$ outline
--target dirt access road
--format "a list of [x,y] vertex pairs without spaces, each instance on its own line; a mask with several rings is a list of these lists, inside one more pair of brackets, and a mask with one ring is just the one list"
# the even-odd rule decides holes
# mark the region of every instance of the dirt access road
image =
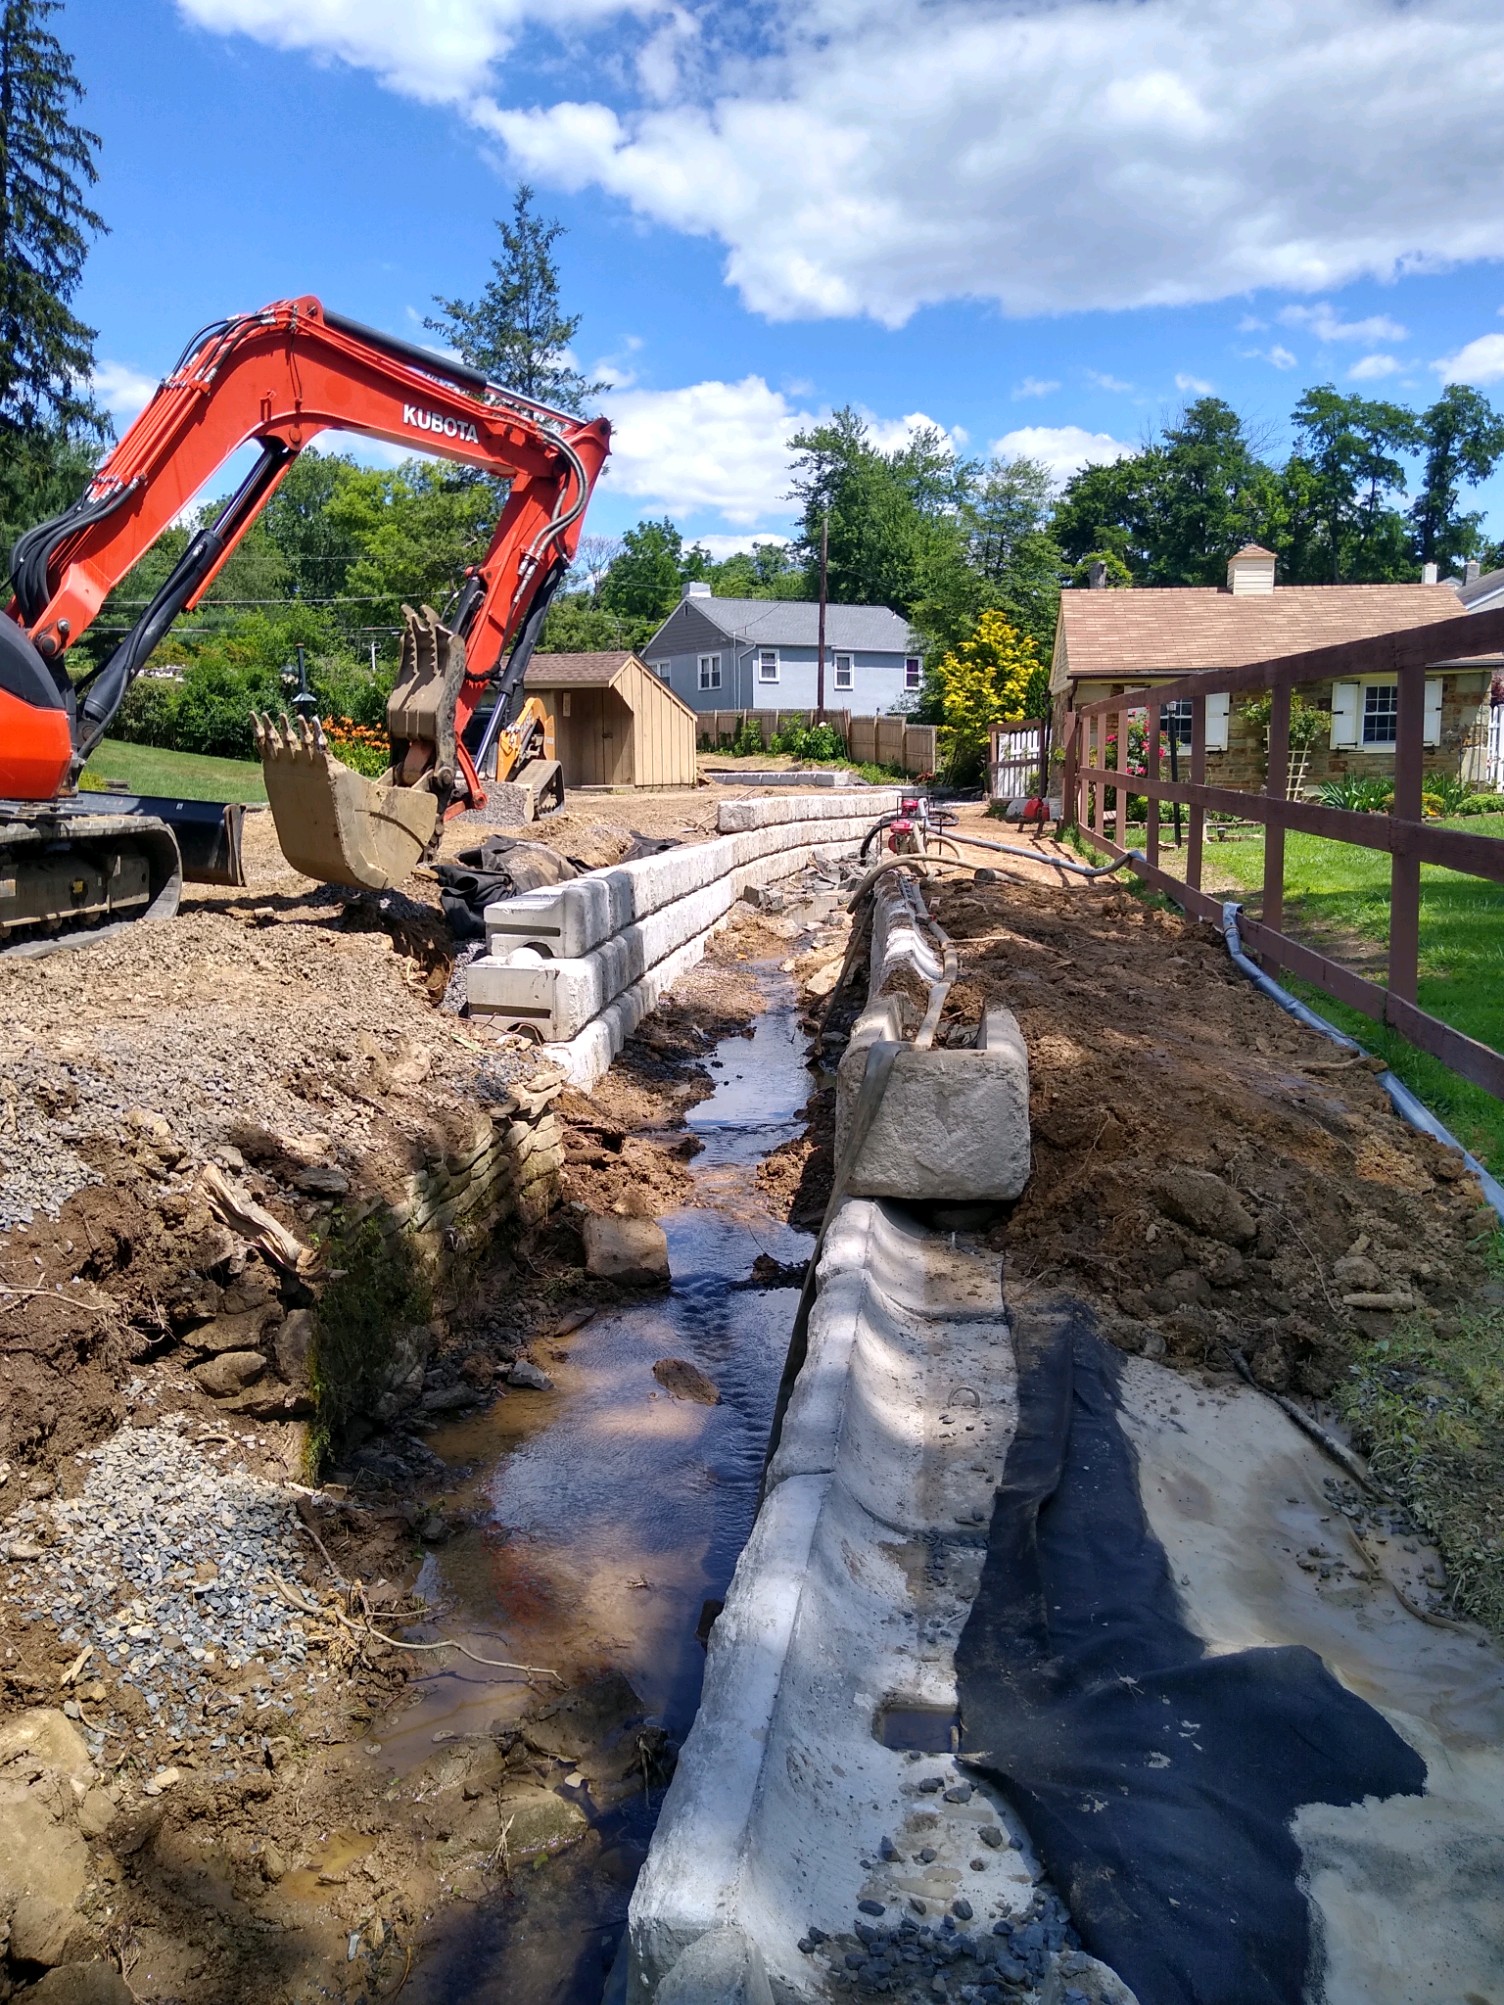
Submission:
[[[441,1011],[452,951],[425,881],[375,900],[313,887],[286,869],[263,818],[252,818],[246,892],[190,892],[179,920],[41,961],[0,961],[0,1338],[8,1395],[0,1421],[0,1546],[8,1595],[0,1637],[0,1821],[0,1873],[11,1903],[0,1989],[22,1990],[48,1964],[101,1957],[127,1974],[131,1996],[161,2001],[390,1995],[431,1916],[505,1894],[508,1861],[579,1837],[564,1779],[589,1761],[604,1791],[657,1786],[661,1753],[606,1661],[564,1692],[545,1675],[499,1739],[440,1751],[373,1807],[365,1742],[399,1697],[414,1663],[373,1634],[410,1631],[422,1555],[454,1529],[421,1430],[350,1429],[319,1498],[306,1497],[307,1422],[281,1366],[226,1397],[195,1334],[210,1327],[270,1350],[309,1300],[254,1229],[232,1230],[204,1197],[207,1170],[306,1244],[364,1198],[391,1197],[418,1152],[537,1071],[534,1048]],[[1476,1199],[1451,1160],[1399,1127],[1363,1072],[1323,1070],[1324,1050],[1238,983],[1209,936],[1122,893],[1056,888],[1042,866],[1029,883],[946,887],[938,907],[964,958],[944,1032],[965,1037],[984,999],[1002,996],[1020,1015],[1034,1067],[1035,1178],[1007,1228],[1014,1282],[1068,1280],[1094,1298],[1119,1343],[1215,1375],[1238,1348],[1267,1385],[1329,1397],[1359,1346],[1393,1327],[1397,1311],[1351,1309],[1346,1295],[1402,1292],[1438,1334],[1463,1323],[1491,1287]],[[582,1272],[579,1211],[661,1212],[686,1198],[684,1110],[710,1088],[705,1054],[758,1007],[747,963],[795,957],[796,941],[751,914],[640,1034],[596,1094],[557,1102],[566,1156],[560,1211],[411,1301],[427,1336],[424,1402],[432,1416],[484,1406],[519,1363],[568,1352],[574,1319],[613,1291]],[[724,789],[681,796],[578,800],[537,834],[590,864],[614,861],[634,832],[704,837]],[[829,1102],[816,1096],[807,1133],[776,1152],[758,1176],[770,1209],[808,1223],[829,1185]],[[810,975],[840,950],[832,941],[795,966]],[[520,1820],[502,1833],[497,1789]]]

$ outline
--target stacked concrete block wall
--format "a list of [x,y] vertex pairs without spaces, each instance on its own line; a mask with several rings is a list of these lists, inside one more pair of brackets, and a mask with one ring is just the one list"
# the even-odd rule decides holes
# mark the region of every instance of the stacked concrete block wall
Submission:
[[[879,1900],[919,1900],[935,1916],[964,1894],[979,1914],[1026,1909],[1037,1870],[1026,1838],[1005,1806],[963,1786],[950,1848],[920,1860],[941,1787],[967,1784],[949,1753],[912,1761],[880,1733],[885,1705],[950,1712],[956,1704],[954,1651],[979,1583],[988,1521],[1016,1418],[1016,1373],[995,1255],[884,1200],[1016,1196],[1028,1174],[1027,1061],[1015,1022],[1000,1010],[969,1049],[915,1050],[913,996],[940,977],[940,956],[897,872],[876,884],[869,1000],[840,1073],[839,1176],[846,1192],[823,1240],[803,1356],[769,1465],[765,1498],[710,1640],[703,1697],[630,1907],[629,2000],[711,1997],[686,1987],[704,1956],[716,1967],[750,1969],[781,2000],[825,1998],[828,1980],[806,1946],[812,1933],[850,1937],[875,1872],[889,1874]],[[869,1052],[876,1041],[901,1044],[876,1111],[862,1096]],[[984,1823],[1009,1832],[1007,1845],[977,1838]]]
[[534,1029],[570,1080],[587,1087],[602,1075],[632,1029],[677,979],[698,961],[744,891],[789,876],[814,860],[853,855],[878,818],[898,805],[896,789],[873,789],[856,794],[785,795],[727,802],[719,809],[717,837],[501,901],[486,910],[487,952],[466,970],[470,1011]]

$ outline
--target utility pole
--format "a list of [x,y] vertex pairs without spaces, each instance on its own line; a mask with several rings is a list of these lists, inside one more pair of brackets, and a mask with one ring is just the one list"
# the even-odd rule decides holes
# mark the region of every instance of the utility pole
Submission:
[[827,505],[822,515],[817,643],[817,696],[815,724],[825,723],[825,690],[827,586],[829,509]]

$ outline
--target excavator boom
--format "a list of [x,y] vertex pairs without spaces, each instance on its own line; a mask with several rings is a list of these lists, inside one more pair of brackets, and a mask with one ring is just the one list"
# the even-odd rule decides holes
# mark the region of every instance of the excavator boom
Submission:
[[[428,609],[407,613],[402,664],[387,716],[393,763],[383,779],[367,782],[333,759],[315,722],[300,730],[262,718],[256,727],[280,839],[295,866],[327,880],[384,887],[432,850],[445,815],[485,803],[484,788],[463,733],[487,691],[496,692],[491,727],[503,770],[520,749],[513,713],[545,606],[573,560],[587,503],[610,446],[606,421],[584,421],[487,381],[482,373],[327,312],[315,297],[301,297],[211,326],[196,337],[71,510],[20,537],[11,560],[14,597],[0,626],[0,800],[15,804],[67,802],[85,760],[104,735],[135,679],[179,613],[197,604],[302,449],[333,428],[467,464],[499,481],[505,494],[487,553],[467,578],[448,628]],[[73,682],[65,664],[112,589],[239,447],[259,445],[258,462],[213,524],[199,531],[142,618],[102,665]],[[0,893],[0,936],[8,921]]]

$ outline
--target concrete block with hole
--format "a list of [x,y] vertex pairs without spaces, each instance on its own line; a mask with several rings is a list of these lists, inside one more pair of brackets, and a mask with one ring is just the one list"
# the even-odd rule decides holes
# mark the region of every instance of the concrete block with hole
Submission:
[[[976,1048],[918,1050],[905,1046],[895,1059],[880,1102],[851,1169],[846,1189],[851,1195],[911,1200],[1004,1201],[1018,1197],[1027,1183],[1031,1162],[1027,1050],[1016,1020],[1010,1010],[998,1005],[986,1013]],[[855,1037],[838,1070],[837,1155],[850,1145],[868,1050],[875,1036],[891,1035],[892,997],[869,1007],[870,1034],[859,1043]]]

